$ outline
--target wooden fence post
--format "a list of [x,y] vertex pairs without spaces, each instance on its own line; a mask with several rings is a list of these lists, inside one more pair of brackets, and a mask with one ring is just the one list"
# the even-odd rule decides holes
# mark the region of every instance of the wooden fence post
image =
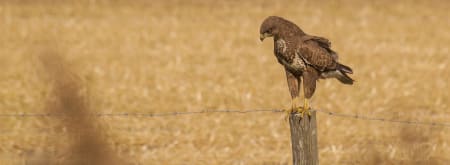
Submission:
[[293,165],[318,165],[318,158],[317,135],[316,112],[317,111],[311,111],[311,116],[306,115],[301,119],[300,114],[290,114],[289,118],[291,135],[291,139],[293,158]]

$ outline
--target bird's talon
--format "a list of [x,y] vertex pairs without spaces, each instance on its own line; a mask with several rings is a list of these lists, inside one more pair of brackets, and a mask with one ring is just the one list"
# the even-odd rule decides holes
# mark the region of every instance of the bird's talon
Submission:
[[298,106],[300,107],[296,107],[295,109],[297,114],[298,113],[302,111],[302,107]]
[[305,115],[306,113],[306,115],[311,116],[311,113],[310,108],[306,109],[303,107],[299,107],[295,109],[298,110],[294,113],[296,113],[301,117],[299,118],[303,118]]
[[286,116],[284,118],[285,121],[288,121],[290,114],[292,114],[294,110],[291,108],[286,108],[288,109],[283,109],[284,112],[285,110]]

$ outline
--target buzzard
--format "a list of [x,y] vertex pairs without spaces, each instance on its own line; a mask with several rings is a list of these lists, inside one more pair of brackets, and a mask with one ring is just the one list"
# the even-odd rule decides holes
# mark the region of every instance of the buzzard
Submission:
[[[261,42],[268,37],[273,37],[274,41],[274,53],[279,63],[284,66],[286,74],[289,90],[292,98],[291,107],[288,111],[288,113],[295,113],[300,112],[302,117],[306,113],[310,116],[309,107],[309,99],[314,95],[317,79],[335,78],[344,84],[353,84],[354,80],[347,75],[353,73],[351,68],[338,62],[338,54],[331,49],[331,44],[329,40],[325,38],[306,34],[295,24],[281,17],[275,16],[270,16],[264,20],[260,27],[260,38]],[[300,88],[303,79],[304,107],[298,107]]]

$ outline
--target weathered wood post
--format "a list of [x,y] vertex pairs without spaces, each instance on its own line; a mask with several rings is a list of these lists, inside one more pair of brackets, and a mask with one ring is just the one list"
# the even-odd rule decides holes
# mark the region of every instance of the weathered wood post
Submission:
[[290,124],[291,138],[293,158],[293,165],[318,165],[318,157],[317,134],[316,111],[311,111],[311,117],[305,114],[303,118],[301,118],[300,114],[290,114],[289,120]]

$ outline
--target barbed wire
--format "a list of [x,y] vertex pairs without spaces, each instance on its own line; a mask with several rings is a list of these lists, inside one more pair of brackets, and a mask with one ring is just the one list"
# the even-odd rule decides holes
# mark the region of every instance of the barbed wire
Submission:
[[342,117],[347,118],[352,118],[361,120],[376,121],[384,122],[397,123],[403,124],[418,125],[438,126],[446,127],[450,127],[450,125],[449,123],[429,122],[417,121],[403,120],[399,120],[389,119],[378,117],[371,117],[363,115],[357,115],[349,114],[337,113],[329,111],[321,110],[313,110],[315,111],[326,114],[332,116]]
[[[150,113],[127,113],[129,112],[123,113],[92,113],[86,114],[87,116],[108,117],[125,117],[129,116],[142,117],[162,117],[167,116],[188,115],[200,114],[211,113],[239,113],[243,114],[247,113],[264,112],[271,112],[275,113],[284,112],[284,110],[278,110],[274,109],[272,110],[262,109],[256,110],[203,110],[199,111],[183,112],[172,112]],[[67,114],[57,113],[15,113],[13,114],[0,114],[0,117],[49,117],[68,116]]]
[[[237,113],[241,114],[256,113],[278,113],[285,112],[284,110],[270,109],[257,109],[255,110],[206,110],[186,112],[173,112],[151,113],[91,113],[86,115],[90,116],[101,117],[162,117],[173,116],[188,115],[193,115],[213,113]],[[424,125],[433,126],[450,127],[450,123],[432,122],[417,121],[407,120],[397,120],[378,117],[372,117],[364,115],[347,114],[343,113],[339,113],[323,110],[316,109],[310,111],[314,111],[331,116],[341,117],[346,118],[351,118],[360,120],[375,121],[384,122],[405,124],[414,125]],[[65,114],[51,113],[16,113],[14,114],[0,114],[0,117],[58,117],[69,116]]]

